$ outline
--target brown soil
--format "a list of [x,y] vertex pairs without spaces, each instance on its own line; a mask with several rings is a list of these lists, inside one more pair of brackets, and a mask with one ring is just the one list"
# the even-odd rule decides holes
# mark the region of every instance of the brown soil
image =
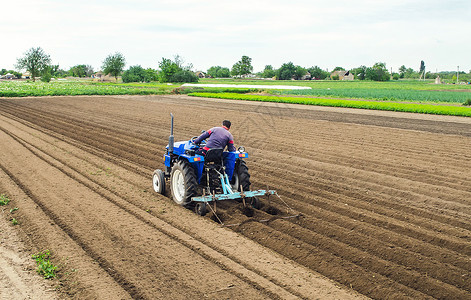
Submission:
[[[34,261],[31,258],[30,254],[31,250],[24,244],[21,238],[17,233],[17,229],[21,227],[22,223],[13,228],[12,219],[16,217],[16,212],[9,213],[10,208],[0,207],[0,218],[0,299],[18,300],[29,299],[59,299],[55,289],[53,281],[46,281],[36,274]],[[12,209],[15,206],[11,205]]]
[[[258,299],[262,298],[349,299],[360,297],[414,299],[471,299],[471,173],[471,120],[466,118],[429,116],[388,112],[377,112],[192,98],[184,96],[121,96],[117,97],[56,97],[0,99],[0,193],[7,193],[19,208],[17,217],[22,231],[32,250],[50,249],[61,266],[59,282],[63,296],[79,298],[163,298]],[[282,201],[273,198],[251,217],[245,216],[241,203],[229,202],[218,205],[217,210],[224,224],[241,224],[233,227],[220,227],[210,216],[201,217],[175,204],[168,198],[154,193],[151,186],[152,170],[163,167],[162,158],[169,133],[169,112],[176,116],[175,140],[184,140],[227,119],[232,121],[236,144],[246,146],[250,156],[247,160],[254,188],[277,189]],[[279,219],[294,213],[302,213],[301,218]],[[293,209],[288,211],[283,201]]]

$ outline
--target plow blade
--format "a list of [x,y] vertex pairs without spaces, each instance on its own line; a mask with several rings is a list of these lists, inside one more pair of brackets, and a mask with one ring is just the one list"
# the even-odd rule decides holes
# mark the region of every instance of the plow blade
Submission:
[[256,191],[249,191],[237,192],[221,194],[209,195],[191,198],[192,201],[199,202],[208,202],[215,201],[240,199],[254,197],[263,196],[267,196],[276,194],[276,191],[272,190],[258,190]]

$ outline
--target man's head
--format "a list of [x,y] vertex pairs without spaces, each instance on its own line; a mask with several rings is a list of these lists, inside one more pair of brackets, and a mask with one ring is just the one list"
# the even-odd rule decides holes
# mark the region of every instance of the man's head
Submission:
[[222,125],[228,129],[230,129],[231,125],[231,122],[228,120],[224,120],[222,123]]

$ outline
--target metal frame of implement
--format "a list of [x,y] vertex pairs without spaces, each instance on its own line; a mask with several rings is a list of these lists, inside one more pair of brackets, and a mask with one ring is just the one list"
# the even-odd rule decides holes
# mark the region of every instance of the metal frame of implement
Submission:
[[223,188],[223,194],[204,195],[197,197],[192,197],[191,200],[195,202],[206,202],[227,200],[254,197],[267,195],[267,196],[276,194],[276,191],[272,190],[243,191],[241,192],[233,192],[230,184],[229,179],[227,174],[222,174],[218,172],[219,174],[222,190]]

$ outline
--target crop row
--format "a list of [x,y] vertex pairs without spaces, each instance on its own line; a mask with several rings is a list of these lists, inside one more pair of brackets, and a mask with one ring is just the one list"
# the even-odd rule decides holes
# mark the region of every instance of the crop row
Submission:
[[471,92],[467,91],[440,91],[424,90],[402,89],[379,89],[357,88],[353,88],[347,89],[343,88],[339,89],[323,88],[315,88],[317,89],[305,90],[300,90],[280,91],[276,93],[283,94],[301,95],[320,96],[354,98],[395,101],[438,102],[463,103],[471,99]]
[[143,95],[168,93],[163,86],[147,87],[148,86],[142,87],[121,85],[97,84],[74,82],[51,82],[53,83],[14,81],[8,82],[0,82],[0,97],[16,97],[39,96],[54,96],[77,95],[124,95],[128,94],[133,95]]
[[366,101],[354,100],[330,99],[310,98],[294,97],[250,95],[233,93],[197,93],[199,92],[187,94],[191,96],[214,98],[269,102],[290,103],[323,106],[368,109],[418,113],[445,115],[466,116],[471,118],[471,108],[467,107],[424,104],[395,103],[391,102]]
[[433,81],[420,81],[416,80],[379,82],[373,81],[358,81],[360,80],[350,81],[324,80],[298,81],[294,80],[260,80],[238,79],[231,80],[209,79],[201,79],[199,83],[212,84],[216,84],[221,83],[226,84],[275,85],[291,85],[311,87],[313,89],[370,89],[393,90],[416,90],[439,91],[471,91],[471,85],[441,84],[434,84]]

